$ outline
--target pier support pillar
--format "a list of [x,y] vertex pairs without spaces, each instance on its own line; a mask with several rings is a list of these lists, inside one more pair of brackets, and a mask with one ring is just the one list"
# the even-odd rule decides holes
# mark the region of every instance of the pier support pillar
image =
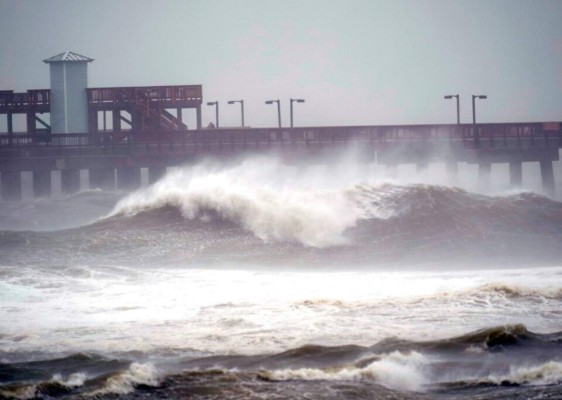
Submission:
[[522,185],[522,165],[521,161],[510,161],[509,165],[510,179],[510,185],[513,187],[521,187]]
[[487,191],[488,190],[490,185],[491,171],[491,163],[486,161],[487,162],[483,162],[479,163],[478,178],[479,186],[479,190],[483,191]]
[[36,132],[36,121],[35,114],[34,110],[29,110],[26,115],[27,131],[27,133],[32,133]]
[[12,113],[8,113],[7,116],[7,127],[9,139],[9,144],[12,145],[13,133],[13,115]]
[[9,134],[13,134],[13,115],[12,113],[8,113],[7,116],[7,129]]
[[133,191],[137,189],[141,186],[141,179],[140,168],[136,167],[126,167],[122,168],[117,168],[117,189],[125,191]]
[[200,130],[202,129],[202,122],[201,111],[201,107],[200,105],[196,107],[196,113],[197,125],[197,129]]
[[7,172],[6,171],[1,173],[1,192],[3,200],[13,201],[17,201],[21,200],[22,191],[21,190],[21,172],[18,171],[12,172],[13,171]]
[[142,122],[143,117],[140,111],[136,110],[131,110],[130,112],[131,116],[131,120],[132,130],[136,131],[144,129],[143,128],[143,120]]
[[397,166],[394,164],[386,164],[385,167],[385,174],[387,178],[396,179],[397,177]]
[[90,189],[100,189],[103,191],[115,191],[115,169],[89,169],[89,181]]
[[177,107],[176,112],[176,118],[178,119],[180,126],[183,122],[182,108],[181,107]]
[[40,197],[48,197],[52,194],[51,171],[49,170],[42,170],[40,171],[33,171],[33,190],[35,198]]
[[148,184],[151,185],[156,182],[160,179],[165,175],[167,170],[166,166],[159,165],[157,166],[150,166],[148,169]]
[[98,130],[98,111],[96,110],[89,110],[88,115],[88,128],[89,132],[97,132]]
[[121,131],[121,110],[113,110],[112,113],[112,128],[114,132],[118,132]]
[[80,189],[80,170],[72,170],[61,170],[61,189],[62,193],[71,194],[78,192]]
[[450,181],[456,181],[458,177],[458,162],[455,160],[447,160],[445,164],[446,172],[448,177]]
[[553,164],[551,160],[541,160],[540,163],[541,176],[542,180],[543,190],[546,195],[550,197],[554,197],[556,192],[555,187],[554,175],[553,168]]
[[428,163],[424,161],[423,161],[421,162],[416,163],[416,169],[417,173],[420,173],[428,169]]

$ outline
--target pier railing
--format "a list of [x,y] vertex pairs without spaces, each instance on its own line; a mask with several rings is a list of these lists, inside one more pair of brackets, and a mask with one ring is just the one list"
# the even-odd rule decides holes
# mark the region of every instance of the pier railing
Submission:
[[87,94],[88,104],[93,106],[137,104],[146,102],[146,101],[167,103],[167,105],[184,104],[191,102],[202,102],[202,85],[182,85],[180,86],[157,86],[133,87],[87,88]]
[[26,92],[19,93],[8,90],[4,90],[0,91],[0,113],[5,113],[22,108],[32,108],[42,106],[50,106],[50,89],[40,89],[38,90],[29,90]]
[[348,143],[352,142],[367,143],[376,147],[399,143],[424,142],[428,144],[452,142],[468,147],[501,148],[562,147],[562,131],[560,122],[547,123],[436,125],[390,126],[320,127],[285,128],[244,128],[211,129],[180,131],[135,131],[103,132],[80,134],[52,134],[46,133],[24,134],[0,134],[0,149],[19,148],[36,148],[40,150],[49,147],[74,147],[87,148],[103,147],[120,148],[133,152],[148,146],[188,147],[193,150],[207,146],[233,146],[246,148],[293,144],[308,145],[323,145]]

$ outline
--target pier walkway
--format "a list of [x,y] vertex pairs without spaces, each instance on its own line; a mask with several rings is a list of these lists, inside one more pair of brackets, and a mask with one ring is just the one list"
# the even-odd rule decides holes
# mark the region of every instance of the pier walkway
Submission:
[[[151,123],[161,121],[161,113],[155,114],[148,111],[147,123],[136,130],[94,131],[84,134],[14,133],[0,134],[0,173],[2,199],[21,199],[21,172],[32,172],[34,196],[50,195],[52,172],[60,171],[62,191],[73,192],[79,190],[80,170],[88,170],[90,186],[111,189],[132,190],[140,186],[140,168],[148,168],[149,184],[162,176],[168,167],[197,162],[204,157],[227,158],[248,154],[275,152],[288,163],[309,164],[330,162],[326,154],[351,146],[358,161],[383,164],[391,174],[398,164],[416,164],[421,171],[431,162],[444,162],[451,173],[455,175],[459,161],[478,165],[481,184],[484,188],[489,182],[492,163],[509,163],[511,185],[515,187],[522,185],[522,162],[540,162],[544,192],[551,197],[555,194],[553,162],[559,160],[559,150],[562,146],[561,122],[435,125],[344,126],[336,127],[270,128],[184,129],[179,118],[168,118],[173,126],[155,130]],[[113,107],[117,93],[95,92],[99,89],[89,89],[91,106],[101,110]],[[200,103],[200,99],[190,97],[186,91],[183,103],[195,107]],[[124,102],[116,106],[125,110]],[[161,111],[170,106],[162,104]],[[102,97],[92,96],[97,93]]]

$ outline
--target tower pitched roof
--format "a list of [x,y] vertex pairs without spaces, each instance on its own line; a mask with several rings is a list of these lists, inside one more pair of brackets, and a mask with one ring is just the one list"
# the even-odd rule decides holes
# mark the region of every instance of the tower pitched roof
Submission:
[[61,53],[50,58],[43,60],[45,63],[66,62],[91,62],[95,60],[93,59],[76,53],[69,51]]

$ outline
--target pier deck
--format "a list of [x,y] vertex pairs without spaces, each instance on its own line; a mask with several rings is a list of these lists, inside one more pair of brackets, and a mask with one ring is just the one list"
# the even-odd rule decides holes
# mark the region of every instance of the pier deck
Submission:
[[[383,164],[390,170],[400,164],[416,164],[421,171],[431,162],[443,162],[454,174],[458,162],[478,164],[483,187],[489,179],[491,165],[495,163],[509,163],[512,186],[522,186],[522,162],[539,162],[545,194],[555,195],[553,161],[559,160],[559,150],[562,146],[561,122],[515,123],[440,125],[403,125],[282,128],[247,128],[180,130],[127,130],[73,134],[0,134],[0,169],[4,198],[19,198],[21,182],[19,175],[22,171],[33,171],[37,189],[49,186],[51,176],[44,171],[61,171],[61,179],[75,182],[80,170],[89,170],[92,177],[101,176],[110,181],[115,171],[118,185],[132,189],[140,185],[140,168],[148,168],[151,182],[162,174],[166,167],[192,163],[205,157],[226,158],[255,153],[277,153],[289,164],[310,164],[330,162],[325,155],[342,148],[351,148],[358,160]],[[89,181],[97,185],[95,177]]]

